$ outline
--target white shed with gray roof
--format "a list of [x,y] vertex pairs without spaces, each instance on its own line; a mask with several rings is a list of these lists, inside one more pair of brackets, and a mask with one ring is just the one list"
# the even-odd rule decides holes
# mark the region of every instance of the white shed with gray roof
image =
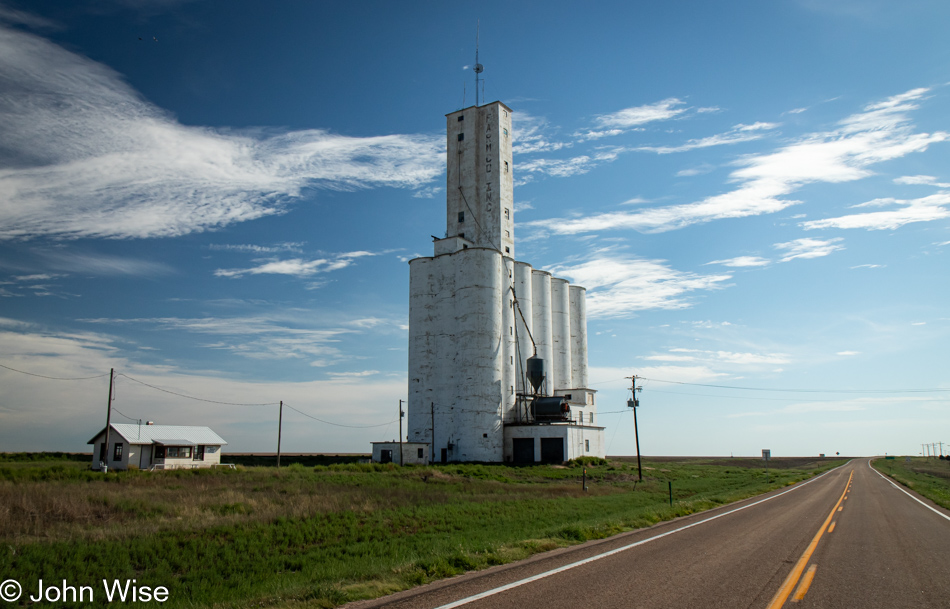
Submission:
[[101,469],[103,464],[114,469],[127,469],[131,466],[143,469],[164,469],[210,467],[220,463],[222,446],[228,443],[208,427],[190,426],[157,425],[149,424],[112,424],[108,447],[105,446],[105,427],[87,443],[93,445],[93,469]]

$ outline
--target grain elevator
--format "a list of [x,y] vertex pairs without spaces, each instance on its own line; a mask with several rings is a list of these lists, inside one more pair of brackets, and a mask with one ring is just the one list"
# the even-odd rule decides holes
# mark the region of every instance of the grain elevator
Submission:
[[434,255],[410,260],[409,360],[408,367],[408,441],[429,444],[433,462],[560,462],[584,456],[604,457],[603,427],[597,426],[595,391],[589,388],[585,299],[585,289],[515,259],[512,138],[512,110],[498,101],[466,108],[447,115],[446,235],[434,239]]

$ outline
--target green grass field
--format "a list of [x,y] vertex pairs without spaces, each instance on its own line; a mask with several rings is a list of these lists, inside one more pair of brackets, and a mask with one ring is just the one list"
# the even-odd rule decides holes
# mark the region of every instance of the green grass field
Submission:
[[877,469],[903,485],[930,499],[941,506],[950,509],[950,460],[944,460],[933,458],[913,457],[908,461],[906,457],[898,457],[894,459],[874,459],[873,466]]
[[[97,586],[101,596],[101,579],[135,578],[140,585],[168,587],[168,607],[331,607],[353,600],[375,597],[448,576],[526,557],[532,554],[610,535],[717,506],[797,482],[839,464],[842,460],[772,460],[768,485],[762,462],[754,459],[645,459],[644,482],[638,483],[635,458],[587,465],[589,491],[581,490],[582,466],[451,465],[401,468],[393,465],[341,464],[306,467],[299,463],[277,470],[271,467],[185,471],[93,473],[86,462],[20,460],[0,461],[0,565],[5,578],[15,578],[31,591],[37,580]],[[673,507],[669,502],[669,482],[673,490]]]

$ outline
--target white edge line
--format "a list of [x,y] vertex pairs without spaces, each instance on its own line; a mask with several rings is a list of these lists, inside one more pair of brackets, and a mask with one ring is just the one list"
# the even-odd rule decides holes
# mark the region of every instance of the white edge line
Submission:
[[548,571],[517,581],[434,608],[436,609],[451,609],[527,584],[570,569],[590,563],[653,541],[691,528],[737,512],[774,499],[803,487],[846,465],[846,463],[807,481],[800,483],[789,489],[761,500],[710,517],[658,535],[639,541]]
[[868,467],[897,489],[926,508],[932,511],[945,519],[950,520],[950,516],[938,510],[922,501],[896,484],[895,482],[871,466],[871,461],[869,458]]

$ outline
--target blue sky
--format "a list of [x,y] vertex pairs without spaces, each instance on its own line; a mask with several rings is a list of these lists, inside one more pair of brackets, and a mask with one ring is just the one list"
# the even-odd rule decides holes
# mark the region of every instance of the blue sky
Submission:
[[642,452],[655,455],[772,455],[919,453],[923,442],[949,441],[950,243],[950,6],[944,2],[800,1],[719,3],[479,3],[25,2],[0,4],[0,366],[0,446],[4,450],[80,450],[104,422],[110,367],[118,370],[114,420],[211,425],[238,451],[274,451],[278,401],[285,401],[283,450],[291,452],[368,452],[370,441],[395,438],[397,401],[406,395],[408,259],[431,254],[431,236],[444,233],[444,115],[474,103],[474,26],[479,19],[485,100],[501,100],[514,110],[517,257],[587,287],[590,366],[610,454],[633,454],[633,423],[625,406],[631,373],[644,377],[639,416]]

